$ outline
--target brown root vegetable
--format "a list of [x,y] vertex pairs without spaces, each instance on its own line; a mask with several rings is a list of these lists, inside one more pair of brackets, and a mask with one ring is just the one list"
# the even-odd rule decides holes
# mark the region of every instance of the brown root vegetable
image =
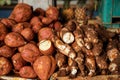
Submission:
[[118,57],[119,53],[120,53],[118,49],[117,48],[114,48],[109,50],[108,49],[107,54],[108,58],[111,62]]
[[62,24],[58,21],[54,23],[54,27],[55,31],[60,31],[62,28]]
[[23,22],[27,21],[31,18],[32,14],[32,7],[29,5],[24,3],[20,3],[16,5],[9,17],[11,19],[15,20],[17,22]]
[[41,41],[43,39],[50,39],[51,40],[54,36],[54,34],[51,28],[47,27],[43,27],[45,28],[41,28],[38,33],[38,40]]
[[81,49],[81,48],[77,43],[75,40],[72,44],[72,48],[74,49],[76,53],[80,51]]
[[39,47],[40,52],[45,55],[52,55],[54,51],[55,50],[53,45],[51,41],[49,40],[44,39],[40,41],[38,45]]
[[43,17],[42,19],[42,23],[46,25],[49,25],[53,20],[52,19],[47,17]]
[[29,41],[33,40],[34,36],[34,33],[32,29],[30,28],[25,28],[25,29],[21,31],[21,35],[28,41]]
[[86,59],[86,67],[87,67],[89,71],[88,76],[93,76],[97,73],[95,73],[96,69],[96,66],[94,57],[90,56],[87,56]]
[[8,32],[6,26],[2,23],[0,21],[0,41],[4,40],[5,37]]
[[12,69],[12,65],[7,58],[1,57],[0,58],[0,76],[5,75],[7,75]]
[[39,33],[38,32],[42,27],[43,24],[40,20],[40,18],[35,16],[36,17],[33,17],[30,21],[31,26],[32,24],[32,28],[35,33]]
[[17,53],[13,55],[12,58],[12,62],[15,70],[20,70],[24,65],[25,67],[26,62],[25,59],[24,61],[20,53]]
[[25,28],[30,28],[31,27],[30,23],[26,22],[22,22],[24,23],[19,23],[13,26],[12,31],[15,32],[21,33],[21,31]]
[[59,51],[60,52],[65,55],[73,59],[76,57],[76,53],[75,52],[70,45],[63,43],[60,39],[59,40],[56,36],[53,41],[53,42],[55,46]]
[[60,36],[63,42],[64,40],[64,43],[69,44],[73,43],[75,38],[74,37],[73,33],[69,31],[67,30],[69,29],[63,28],[62,28],[60,32]]
[[26,44],[26,42],[22,36],[23,35],[18,34],[20,33],[13,32],[11,32],[6,35],[4,40],[5,44],[9,46],[10,47],[18,47],[22,46]]
[[0,21],[4,24],[5,24],[6,27],[11,29],[16,23],[14,20],[8,18],[4,18]]
[[67,62],[67,56],[66,56],[63,54],[59,52],[57,52],[57,54],[55,56],[56,62],[58,67],[60,68],[66,64]]
[[[57,64],[55,62],[54,63],[50,56],[42,56],[37,58],[35,61],[33,65],[34,70],[40,79],[42,80],[48,80],[52,73],[54,72],[55,69],[55,66],[53,67],[54,64]],[[52,69],[53,68],[53,69]]]
[[32,43],[29,43],[27,44],[22,47],[21,47],[18,49],[21,54],[22,58],[26,61],[32,63],[36,60],[37,57],[42,55],[40,52],[38,47],[36,47],[38,46]]
[[52,19],[53,20],[57,20],[58,18],[59,12],[57,8],[55,7],[51,7],[53,6],[49,7],[46,11],[46,16]]
[[37,16],[44,16],[45,15],[45,11],[41,8],[36,8],[33,12],[34,15]]
[[65,26],[68,30],[74,32],[72,31],[76,30],[76,26],[77,26],[75,22],[76,21],[71,20],[69,21],[68,22]]
[[93,44],[89,42],[86,42],[84,46],[87,48],[85,49],[92,49],[93,48]]
[[7,57],[5,58],[11,57],[14,53],[13,49],[6,45],[5,45],[1,47],[0,48],[0,56]]
[[31,66],[24,66],[20,69],[19,73],[21,77],[26,78],[36,78],[37,76],[37,75],[34,70]]

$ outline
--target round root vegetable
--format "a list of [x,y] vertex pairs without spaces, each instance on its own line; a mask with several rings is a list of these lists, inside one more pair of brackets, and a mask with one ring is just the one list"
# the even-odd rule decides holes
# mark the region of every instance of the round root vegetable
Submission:
[[20,53],[17,53],[13,55],[12,58],[12,62],[15,70],[20,70],[26,63],[25,59],[24,61],[23,59],[24,58],[22,58]]
[[7,75],[12,69],[12,65],[7,58],[1,57],[0,58],[0,76],[5,75]]
[[55,7],[51,7],[53,6],[49,7],[46,11],[46,16],[52,19],[53,20],[57,20],[58,18],[59,12],[57,8]]
[[20,76],[24,78],[36,78],[37,76],[32,67],[30,66],[25,66],[21,68],[19,72]]
[[21,35],[28,41],[31,41],[34,37],[34,33],[31,28],[25,28],[25,29],[21,31]]
[[2,23],[0,21],[0,41],[4,40],[5,37],[8,32],[7,33],[7,29],[6,26]]
[[0,56],[7,57],[7,58],[12,56],[14,53],[15,52],[11,49],[13,48],[8,47],[10,46],[5,45],[1,47],[0,48]]
[[15,20],[17,22],[23,22],[27,21],[31,18],[32,14],[32,7],[29,5],[24,3],[20,3],[16,5],[9,17],[11,19]]
[[29,43],[27,44],[22,47],[21,47],[18,49],[21,54],[22,58],[26,61],[32,63],[35,61],[38,56],[42,55],[39,50],[39,49],[36,45],[32,43]]
[[14,32],[11,32],[7,34],[4,40],[5,44],[9,46],[10,47],[17,47],[22,46],[26,44],[26,42],[22,36],[18,33]]
[[48,80],[50,76],[51,76],[54,71],[56,67],[56,63],[53,57],[52,59],[50,56],[40,56],[42,57],[38,57],[35,61],[33,65],[34,70],[38,76],[41,80]]
[[44,16],[45,15],[45,11],[41,8],[36,8],[33,13],[35,16]]
[[41,41],[43,39],[48,39],[52,40],[52,39],[54,36],[54,34],[51,28],[47,27],[43,27],[45,28],[41,28],[38,33],[38,40]]
[[54,28],[56,31],[60,31],[62,28],[62,24],[58,21],[54,23]]
[[15,32],[21,33],[21,31],[25,28],[30,28],[31,26],[31,24],[27,22],[22,22],[24,23],[19,23],[13,26],[12,31]]
[[53,20],[52,19],[47,17],[43,17],[42,19],[42,23],[46,25],[49,25]]
[[45,55],[51,55],[54,51],[54,47],[51,41],[49,40],[48,40],[44,39],[46,40],[41,40],[38,45],[39,47],[40,52]]
[[4,18],[0,21],[4,24],[5,24],[6,27],[11,28],[17,23],[14,21],[14,20],[6,18]]

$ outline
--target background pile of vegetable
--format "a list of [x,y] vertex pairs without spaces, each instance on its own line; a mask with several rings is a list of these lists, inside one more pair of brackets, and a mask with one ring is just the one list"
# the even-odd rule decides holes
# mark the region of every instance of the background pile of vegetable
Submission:
[[74,78],[78,76],[92,76],[106,74],[119,74],[120,70],[120,41],[119,37],[120,33],[116,33],[108,31],[102,26],[98,24],[87,24],[87,20],[85,18],[85,23],[80,24],[76,19],[78,18],[74,17],[66,22],[64,24],[59,21],[59,12],[57,8],[55,7],[50,7],[45,11],[40,8],[37,8],[37,9],[33,11],[31,6],[28,5],[23,3],[18,3],[20,4],[17,4],[12,12],[8,18],[4,18],[0,20],[0,75],[7,75],[12,72],[13,73],[22,77],[27,78],[38,78],[42,80],[46,80],[50,78],[50,77],[54,72],[59,76],[69,76],[69,78]]

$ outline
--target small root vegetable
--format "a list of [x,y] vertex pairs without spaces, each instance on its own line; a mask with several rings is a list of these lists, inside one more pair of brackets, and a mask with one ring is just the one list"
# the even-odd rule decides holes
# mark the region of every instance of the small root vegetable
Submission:
[[87,67],[89,71],[88,76],[94,76],[95,75],[96,67],[95,61],[94,57],[90,56],[87,56],[86,59],[86,67]]
[[51,7],[53,6],[49,7],[46,11],[46,17],[48,17],[52,19],[53,20],[57,20],[58,18],[59,12],[57,8],[55,7]]
[[31,24],[27,22],[21,22],[23,23],[19,23],[15,25],[12,27],[12,31],[15,32],[21,33],[22,30],[24,30],[24,28],[31,28]]
[[72,44],[72,48],[74,49],[76,53],[80,51],[81,49],[81,48],[77,43],[75,40]]
[[73,20],[72,20],[68,21],[68,22],[65,26],[68,30],[72,32],[76,30],[76,26],[77,26],[75,21]]
[[10,74],[10,72],[12,69],[12,65],[7,58],[1,57],[0,58],[0,76],[5,75],[7,75],[9,72]]
[[26,42],[22,36],[23,35],[18,34],[20,33],[13,32],[11,32],[6,35],[4,40],[5,44],[9,46],[10,47],[18,47],[22,46],[26,44]]
[[13,48],[8,47],[10,46],[5,45],[1,47],[0,48],[0,56],[7,57],[5,58],[11,57],[14,53],[15,52],[11,49]]
[[75,59],[76,55],[75,51],[72,49],[72,47],[67,44],[63,43],[61,40],[56,37],[55,37],[53,41],[53,42],[55,46],[59,51],[60,52],[65,55],[73,59]]
[[67,57],[63,54],[59,52],[57,52],[55,56],[56,62],[58,67],[60,68],[66,64],[67,62]]
[[93,48],[93,44],[89,42],[86,42],[84,46],[87,48],[85,49],[92,49]]
[[32,29],[30,28],[25,28],[25,29],[21,31],[21,35],[28,41],[29,41],[33,40],[34,36],[34,33]]
[[0,21],[4,24],[5,24],[6,27],[10,29],[17,23],[13,20],[8,18],[4,18]]
[[24,78],[36,78],[37,76],[37,75],[34,70],[31,66],[25,66],[21,68],[19,72],[19,75]]
[[45,28],[41,28],[38,33],[38,40],[41,41],[43,39],[48,39],[52,40],[52,39],[54,36],[54,34],[51,28],[47,27],[43,27]]
[[[53,61],[50,56],[40,56],[42,57],[38,57],[35,61],[33,65],[34,70],[38,76],[41,80],[48,80],[53,72],[54,72],[55,68],[55,65],[54,67],[52,66],[57,63],[51,62]],[[52,68],[53,68],[53,69],[52,70]],[[51,72],[52,72],[52,73],[51,74]]]
[[44,16],[45,15],[45,11],[41,8],[36,8],[33,12],[34,15],[37,16]]
[[49,25],[53,20],[52,19],[47,17],[43,17],[42,19],[42,23],[46,25]]
[[4,40],[4,39],[8,32],[6,26],[2,23],[0,21],[0,41]]
[[24,61],[20,53],[17,53],[13,55],[12,58],[12,62],[15,70],[20,70],[24,65],[25,67],[26,62],[25,59]]
[[52,55],[54,51],[54,47],[51,41],[49,40],[44,39],[42,40],[38,43],[38,45],[39,49],[42,54],[47,55]]
[[11,19],[15,20],[17,22],[23,22],[27,21],[31,18],[32,14],[32,7],[29,5],[24,3],[20,3],[16,5],[9,17]]
[[58,21],[57,20],[54,24],[54,28],[56,32],[61,30],[62,28],[62,24]]
[[36,47],[38,46],[32,43],[29,43],[23,46],[18,49],[21,54],[21,55],[24,60],[28,62],[33,63],[37,58],[38,57],[42,55],[40,52],[38,47]]

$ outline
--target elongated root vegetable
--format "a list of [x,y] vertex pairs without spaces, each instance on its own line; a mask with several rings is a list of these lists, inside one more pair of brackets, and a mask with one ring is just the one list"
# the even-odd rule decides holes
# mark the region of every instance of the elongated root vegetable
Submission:
[[37,76],[34,70],[31,66],[25,66],[21,68],[19,72],[20,76],[26,78],[36,78]]
[[39,47],[40,52],[45,55],[49,55],[53,54],[54,50],[54,47],[51,41],[49,40],[44,39],[40,41],[38,45]]
[[74,39],[74,36],[72,32],[71,32],[66,28],[62,28],[60,32],[60,36],[63,41],[67,44],[69,44],[73,43]]
[[20,70],[24,65],[25,67],[26,62],[25,59],[24,61],[20,53],[17,53],[13,55],[12,58],[12,62],[15,70]]
[[12,69],[12,65],[8,59],[3,57],[0,57],[0,76],[3,75],[5,75],[9,73]]
[[9,33],[6,35],[4,40],[5,44],[9,46],[10,47],[18,47],[22,46],[26,44],[26,42],[22,36],[23,35],[19,35],[21,34],[14,32],[10,32],[12,33]]
[[54,44],[57,49],[63,54],[73,59],[75,59],[76,55],[75,51],[72,49],[72,47],[67,44],[64,43],[59,39],[55,37],[53,41]]

